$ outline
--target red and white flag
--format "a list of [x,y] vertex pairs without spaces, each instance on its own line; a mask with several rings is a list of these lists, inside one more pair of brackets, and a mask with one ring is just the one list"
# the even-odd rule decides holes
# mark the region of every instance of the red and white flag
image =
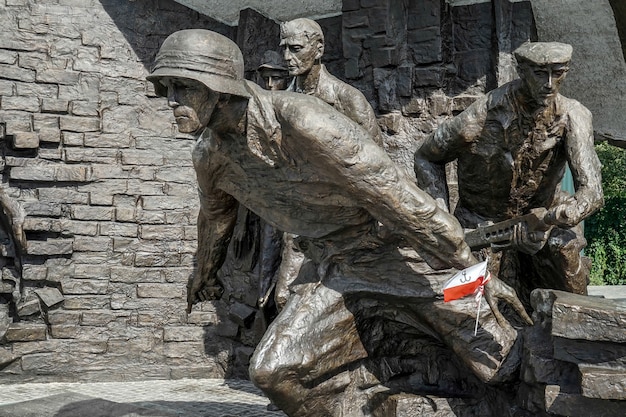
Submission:
[[452,301],[479,292],[482,296],[482,287],[490,280],[490,275],[487,269],[487,260],[484,261],[458,272],[443,285],[444,302]]

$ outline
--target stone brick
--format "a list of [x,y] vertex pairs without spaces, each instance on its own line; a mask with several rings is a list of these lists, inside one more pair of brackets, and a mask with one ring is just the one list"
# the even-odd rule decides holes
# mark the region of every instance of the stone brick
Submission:
[[154,253],[138,252],[135,255],[134,265],[138,267],[156,267],[179,266],[181,265],[181,253],[169,253],[165,252],[161,253],[157,252]]
[[[626,369],[609,366],[605,367],[590,365],[579,365],[581,376],[581,385],[583,397],[591,398],[596,398],[608,400],[626,400]],[[623,403],[626,407],[626,402]]]
[[164,165],[164,156],[156,154],[152,151],[134,150],[121,150],[122,163],[126,165],[150,165],[157,166]]
[[57,129],[58,131],[60,125],[59,120],[59,116],[50,114],[39,113],[35,113],[33,116],[33,126],[35,131],[39,131],[43,129]]
[[102,354],[107,352],[108,345],[107,341],[74,341],[69,344],[69,352],[72,354],[81,354],[85,353],[98,354]]
[[63,151],[65,162],[72,163],[94,163],[114,165],[117,161],[117,150],[113,149],[101,149],[79,148],[68,148]]
[[369,27],[369,19],[367,15],[359,11],[348,13],[344,12],[342,16],[343,28],[348,29],[363,27]]
[[59,339],[74,339],[80,337],[79,326],[75,325],[59,324],[50,324],[50,334],[52,338]]
[[44,324],[21,322],[17,323],[11,323],[6,332],[4,337],[9,342],[20,342],[37,341],[46,340],[47,326]]
[[100,295],[94,295],[90,296],[80,295],[81,296],[74,295],[70,295],[66,297],[64,304],[64,308],[67,310],[83,310],[102,309],[106,309],[110,307],[110,296]]
[[0,64],[6,64],[13,65],[17,63],[18,55],[18,53],[14,51],[0,50]]
[[74,241],[73,247],[74,251],[107,251],[111,249],[112,245],[112,239],[108,237],[97,237],[75,236]]
[[[155,180],[172,183],[177,183],[188,184],[196,181],[195,171],[194,171],[193,167],[186,167],[177,166],[173,167],[164,167],[156,169],[155,174]],[[178,188],[178,184],[174,185]]]
[[407,41],[413,57],[413,62],[418,65],[433,63],[442,61],[442,41],[439,27],[434,27],[407,31]]
[[59,129],[51,128],[44,128],[39,130],[39,141],[47,143],[61,143],[61,132]]
[[193,311],[187,316],[187,322],[190,324],[205,326],[210,325],[217,325],[220,320],[219,316],[215,312]]
[[43,160],[54,161],[61,161],[61,156],[62,156],[60,148],[51,149],[49,148],[39,148],[38,152],[37,153],[38,157]]
[[104,326],[121,318],[124,319],[124,318],[129,319],[131,312],[114,311],[108,310],[92,310],[90,311],[86,311],[82,313],[82,317],[80,323],[81,325],[94,326]]
[[64,70],[44,69],[46,70],[38,70],[36,74],[36,81],[43,83],[51,83],[58,84],[73,85],[77,84],[79,80],[80,72]]
[[180,209],[191,208],[197,204],[196,200],[192,201],[184,201],[176,199],[170,197],[152,196],[146,196],[142,198],[143,202],[143,209],[148,210],[173,210]]
[[159,196],[164,194],[164,184],[160,182],[154,182],[144,181],[133,179],[129,179],[127,183],[127,188],[125,193],[129,195],[140,195],[142,196],[155,195]]
[[61,309],[55,309],[47,312],[47,322],[52,325],[63,325],[74,326],[78,325],[82,312],[78,311],[69,311]]
[[552,291],[556,296],[552,309],[552,335],[572,339],[581,339],[591,341],[603,341],[621,343],[626,343],[626,326],[622,325],[626,322],[626,312],[621,304],[613,300],[588,297],[557,291]]
[[66,233],[73,235],[77,235],[94,236],[98,234],[99,228],[99,224],[95,222],[82,221],[66,219],[62,219],[60,222],[61,232]]
[[39,288],[34,291],[37,296],[45,307],[49,309],[58,305],[64,301],[64,296],[57,288],[49,287]]
[[99,107],[97,102],[77,100],[72,101],[71,113],[76,116],[99,116]]
[[32,240],[28,241],[28,255],[59,255],[68,254],[72,253],[73,249],[73,239],[49,239],[44,241],[34,241]]
[[165,326],[163,329],[163,340],[166,342],[174,342],[197,341],[203,341],[205,332],[203,328],[195,326]]
[[40,112],[40,105],[38,97],[16,96],[3,96],[1,100],[1,106],[2,110],[18,110],[30,112]]
[[111,282],[140,283],[148,283],[146,282],[158,283],[163,281],[160,269],[150,268],[115,267],[111,267]]
[[58,93],[58,86],[53,84],[39,84],[35,83],[23,82],[16,81],[14,82],[16,94],[22,96],[33,96],[41,98],[42,100],[51,97],[56,97]]
[[164,343],[164,349],[163,353],[165,357],[170,358],[181,358],[188,359],[191,361],[197,360],[199,358],[205,356],[204,351],[204,343],[200,341],[195,341],[191,342],[170,342]]
[[42,111],[52,113],[67,113],[69,106],[69,100],[58,99],[44,98],[42,100]]
[[91,176],[91,172],[90,167],[86,166],[73,165],[69,166],[60,166],[56,167],[55,172],[55,180],[63,182],[84,182],[89,181]]
[[[0,72],[3,78],[13,80],[21,81],[31,83],[35,81],[35,77],[36,73],[34,70],[25,69],[17,67],[10,65],[0,64]],[[0,41],[0,48],[3,42]]]
[[343,0],[342,3],[342,12],[347,12],[357,10],[360,8],[360,1],[358,0]]
[[27,132],[32,130],[32,114],[27,112],[19,111],[4,111],[0,113],[0,122],[4,123],[5,135],[12,135],[18,132]]
[[89,147],[108,148],[113,148],[117,149],[122,148],[129,148],[131,145],[131,139],[129,135],[124,133],[116,134],[100,134],[86,133],[85,138],[84,145]]
[[17,357],[36,353],[46,353],[55,352],[62,353],[69,352],[69,350],[67,341],[50,339],[50,340],[27,342],[16,342],[12,344],[13,350]]
[[39,147],[40,140],[37,132],[16,132],[13,137],[11,144],[14,149],[35,149]]
[[[23,203],[23,207],[28,215],[39,216],[60,217],[62,213],[61,205],[57,204],[52,204],[37,202],[32,202],[28,201]],[[12,173],[15,168],[11,168],[11,173]],[[11,175],[13,179],[18,178]]]
[[0,96],[11,96],[15,94],[15,82],[6,80],[0,80]]
[[36,297],[32,298],[29,297],[20,301],[16,306],[18,316],[21,318],[27,317],[32,315],[41,313],[41,309],[39,301]]
[[100,223],[100,235],[113,236],[136,237],[138,236],[138,226],[134,224],[130,224],[115,222],[110,222],[106,223]]
[[115,220],[119,222],[132,222],[132,223],[136,222],[137,218],[136,217],[136,210],[135,208],[131,208],[121,207],[117,206],[116,209],[115,216]]
[[95,266],[90,264],[84,264],[74,263],[74,272],[73,277],[78,278],[106,279],[109,279],[111,276],[111,271],[112,267],[100,265]]
[[71,258],[73,261],[78,262],[85,264],[104,265],[112,263],[124,262],[124,254],[112,254],[104,252],[73,252]]
[[163,211],[157,211],[143,210],[139,209],[136,214],[137,221],[141,224],[162,224],[166,223],[166,213]]
[[22,273],[22,277],[24,280],[35,281],[42,281],[46,279],[47,275],[47,267],[38,265],[33,265],[27,264],[23,266]]
[[79,192],[72,188],[38,188],[39,198],[43,201],[60,203],[86,205],[88,202],[88,194]]
[[568,393],[561,391],[561,387],[557,385],[550,385],[545,388],[545,398],[546,410],[550,415],[576,417],[586,417],[594,415],[601,409],[604,416],[622,416],[624,411],[624,401],[608,401],[600,399],[591,398],[587,398],[579,394]]
[[64,131],[63,133],[62,131],[62,141],[64,145],[69,146],[83,146],[84,144],[84,133],[68,132]]
[[414,29],[419,29],[434,26],[440,26],[441,12],[441,0],[422,0],[418,1],[413,1],[408,3],[407,24],[407,29],[411,30]]
[[[73,275],[74,270],[73,265],[48,265],[48,272],[47,277],[48,281],[60,283],[65,278]],[[52,258],[49,258],[45,261],[47,262],[56,259]],[[57,260],[62,258],[56,258]]]
[[183,286],[175,284],[161,283],[139,283],[137,286],[137,296],[141,298],[181,298],[185,296],[186,288]]
[[184,236],[183,229],[179,226],[172,226],[150,225],[141,225],[140,228],[140,237],[144,239],[169,240],[182,240]]
[[67,131],[78,132],[91,132],[100,130],[100,119],[92,117],[68,116],[61,116],[60,121],[60,126],[61,130]]

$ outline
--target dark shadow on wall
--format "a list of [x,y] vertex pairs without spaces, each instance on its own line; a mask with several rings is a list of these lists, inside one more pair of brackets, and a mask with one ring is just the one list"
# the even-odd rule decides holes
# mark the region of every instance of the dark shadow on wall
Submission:
[[621,42],[623,54],[626,60],[626,2],[623,0],[609,0],[611,6],[613,10],[619,37]]
[[186,7],[172,0],[147,0],[139,2],[135,2],[124,0],[99,0],[103,7],[112,19],[146,69],[150,69],[158,49],[166,37],[177,30],[197,28],[209,29],[234,39],[236,27],[229,26]]

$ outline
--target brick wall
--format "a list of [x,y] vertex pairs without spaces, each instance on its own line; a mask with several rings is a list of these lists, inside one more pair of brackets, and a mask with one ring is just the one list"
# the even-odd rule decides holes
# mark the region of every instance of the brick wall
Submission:
[[[193,140],[177,137],[171,113],[163,99],[155,99],[151,84],[146,82],[147,69],[163,39],[174,30],[193,27],[210,28],[232,37],[235,31],[171,1],[83,0],[2,0],[0,10],[3,16],[0,37],[0,122],[3,126],[3,186],[6,196],[22,205],[26,215],[24,227],[28,241],[28,254],[22,256],[22,281],[3,279],[0,328],[4,337],[0,351],[1,381],[72,379],[90,380],[224,376],[231,373],[237,345],[221,336],[221,303],[207,304],[186,316],[185,285],[192,270],[196,239],[197,197],[190,153]],[[4,253],[5,271],[15,271],[12,253]]]

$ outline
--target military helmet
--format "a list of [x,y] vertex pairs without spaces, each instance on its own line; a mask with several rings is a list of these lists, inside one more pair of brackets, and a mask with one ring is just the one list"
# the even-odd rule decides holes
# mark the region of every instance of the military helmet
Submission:
[[158,81],[163,77],[174,77],[192,79],[200,82],[212,90],[244,97],[251,97],[245,87],[244,74],[244,63],[241,51],[233,41],[215,32],[202,29],[187,29],[175,32],[166,38],[156,56],[152,72],[146,78],[154,84],[155,92],[160,96],[167,96],[167,89]]

